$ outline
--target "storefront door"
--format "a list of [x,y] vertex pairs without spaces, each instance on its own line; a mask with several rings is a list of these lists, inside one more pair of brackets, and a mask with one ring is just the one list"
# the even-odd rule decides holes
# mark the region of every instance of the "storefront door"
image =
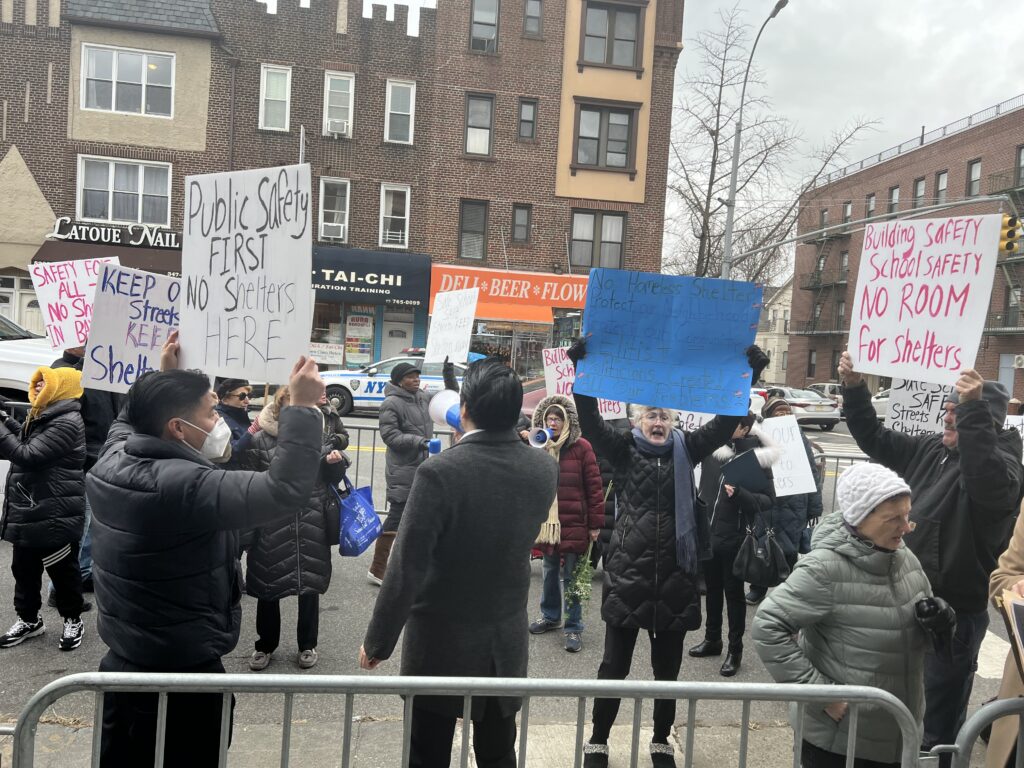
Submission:
[[384,320],[382,328],[382,337],[381,360],[401,355],[403,350],[412,346],[413,332],[413,322],[403,322]]
[[45,328],[42,315],[38,301],[33,293],[19,293],[19,320],[16,321],[29,331],[42,335],[45,333]]

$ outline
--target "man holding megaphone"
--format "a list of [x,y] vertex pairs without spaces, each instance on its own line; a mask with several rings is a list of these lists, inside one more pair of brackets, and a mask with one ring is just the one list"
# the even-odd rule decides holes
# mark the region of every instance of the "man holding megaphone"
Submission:
[[[429,411],[432,396],[420,388],[420,369],[411,363],[400,363],[392,370],[389,383],[384,390],[385,398],[380,408],[379,417],[380,435],[386,446],[386,477],[388,513],[382,527],[382,532],[376,543],[373,559],[366,580],[377,586],[381,585],[417,467],[426,459],[433,434],[434,423]],[[459,389],[453,366],[446,356],[442,370],[446,390],[436,393],[434,398],[449,390],[457,393]]]

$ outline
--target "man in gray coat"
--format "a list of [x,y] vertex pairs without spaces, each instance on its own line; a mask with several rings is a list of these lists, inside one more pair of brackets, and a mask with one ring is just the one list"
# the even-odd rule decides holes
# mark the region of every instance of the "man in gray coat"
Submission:
[[[389,556],[395,539],[417,467],[427,458],[429,440],[433,438],[433,423],[427,410],[432,396],[420,388],[420,369],[410,363],[401,363],[393,367],[379,414],[380,435],[387,448],[385,473],[387,489],[388,513],[375,546],[374,555],[366,577],[370,584],[380,586],[384,577]],[[458,384],[454,374],[454,367],[446,357],[443,367],[444,384],[447,389],[458,391]]]
[[[528,600],[531,548],[555,496],[559,466],[549,454],[524,445],[514,430],[522,404],[522,385],[517,375],[503,363],[490,359],[469,365],[462,384],[461,421],[467,432],[458,444],[423,463],[416,472],[398,541],[360,653],[360,666],[369,670],[390,657],[405,626],[401,671],[402,675],[476,677],[526,677],[528,654]],[[456,720],[464,710],[461,697],[416,697],[413,708],[410,767],[448,766]],[[480,768],[511,768],[515,766],[515,714],[521,706],[517,698],[478,698],[472,701],[474,749]]]

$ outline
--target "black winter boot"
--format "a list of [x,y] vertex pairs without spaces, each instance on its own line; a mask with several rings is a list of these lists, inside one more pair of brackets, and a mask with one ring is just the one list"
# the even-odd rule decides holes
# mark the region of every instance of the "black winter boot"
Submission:
[[712,657],[721,655],[723,648],[723,644],[721,639],[715,640],[706,637],[702,642],[690,648],[688,652],[689,656],[696,658]]

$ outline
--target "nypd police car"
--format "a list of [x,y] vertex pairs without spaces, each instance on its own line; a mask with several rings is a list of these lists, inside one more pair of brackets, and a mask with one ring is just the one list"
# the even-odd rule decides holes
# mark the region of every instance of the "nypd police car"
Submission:
[[[432,394],[444,388],[442,373],[442,363],[437,362],[424,365],[422,353],[418,354],[405,354],[372,363],[354,371],[337,370],[320,372],[325,383],[328,399],[341,415],[348,415],[354,408],[378,410],[385,397],[384,390],[390,382],[391,371],[400,363],[410,363],[421,370],[421,389]],[[465,364],[455,363],[455,374],[460,383],[465,370]]]

